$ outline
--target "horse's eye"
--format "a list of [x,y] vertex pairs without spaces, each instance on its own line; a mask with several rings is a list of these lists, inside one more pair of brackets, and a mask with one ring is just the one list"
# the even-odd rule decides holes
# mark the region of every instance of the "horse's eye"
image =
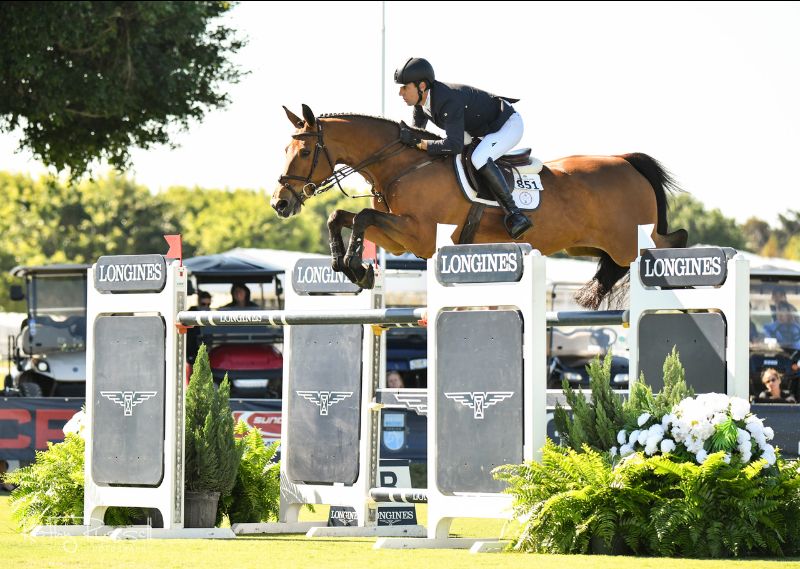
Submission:
[[307,157],[309,156],[311,152],[307,149],[304,149],[300,151],[300,155],[303,157]]

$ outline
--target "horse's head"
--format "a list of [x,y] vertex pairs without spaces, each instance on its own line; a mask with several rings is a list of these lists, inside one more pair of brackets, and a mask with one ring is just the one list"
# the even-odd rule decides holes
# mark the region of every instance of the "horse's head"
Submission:
[[334,166],[323,139],[322,126],[307,105],[302,104],[303,114],[302,119],[283,106],[287,116],[297,130],[292,136],[292,140],[286,148],[286,164],[283,175],[278,179],[279,185],[272,194],[271,205],[280,217],[287,218],[298,213],[306,199],[312,196],[315,192],[332,175]]

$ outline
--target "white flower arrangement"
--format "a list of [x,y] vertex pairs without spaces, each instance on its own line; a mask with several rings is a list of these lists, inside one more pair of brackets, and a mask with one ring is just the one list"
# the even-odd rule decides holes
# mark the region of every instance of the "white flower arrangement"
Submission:
[[85,439],[84,433],[86,425],[86,415],[84,411],[80,410],[66,423],[62,429],[65,435],[72,433],[77,435]]
[[[750,404],[744,399],[710,392],[682,400],[671,412],[659,418],[643,412],[637,419],[638,428],[631,431],[620,430],[617,437],[618,447],[612,447],[610,454],[624,458],[639,450],[649,457],[659,452],[665,455],[683,449],[692,455],[700,465],[708,458],[707,441],[723,431],[722,436],[715,439],[718,450],[726,450],[724,459],[727,464],[735,458],[746,464],[755,458],[764,458],[770,466],[776,462],[776,450],[768,441],[773,440],[774,432],[770,427],[764,427],[763,420],[750,413]],[[721,439],[723,448],[719,448]],[[736,435],[733,441],[734,428]]]

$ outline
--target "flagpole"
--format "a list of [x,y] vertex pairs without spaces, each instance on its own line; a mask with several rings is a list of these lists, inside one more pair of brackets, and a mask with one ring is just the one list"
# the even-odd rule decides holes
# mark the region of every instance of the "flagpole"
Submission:
[[[385,106],[386,64],[386,16],[386,1],[382,0],[381,5],[382,14],[381,31],[381,71],[380,75],[381,95],[381,116],[386,117]],[[385,270],[386,266],[386,255],[385,251],[382,247],[378,247],[378,259],[381,269]]]

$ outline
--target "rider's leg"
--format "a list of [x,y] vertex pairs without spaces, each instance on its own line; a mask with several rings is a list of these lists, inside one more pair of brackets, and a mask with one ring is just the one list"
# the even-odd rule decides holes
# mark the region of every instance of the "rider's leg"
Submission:
[[519,238],[523,233],[532,227],[532,223],[519,209],[514,202],[504,176],[494,161],[513,148],[521,140],[524,127],[520,114],[514,113],[497,132],[486,135],[473,153],[472,160],[482,179],[500,205],[506,213],[505,224],[510,235],[515,239]]

